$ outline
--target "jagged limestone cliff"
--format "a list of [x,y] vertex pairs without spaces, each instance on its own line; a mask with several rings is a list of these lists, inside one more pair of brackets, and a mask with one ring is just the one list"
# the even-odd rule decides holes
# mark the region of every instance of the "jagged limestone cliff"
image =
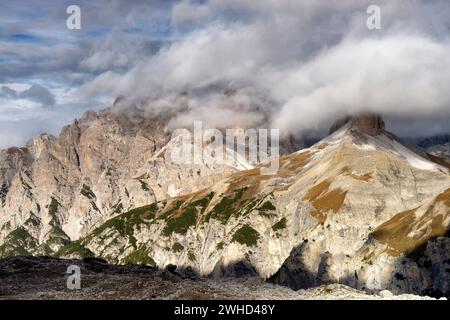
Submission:
[[143,111],[138,109],[126,110],[126,114],[115,112],[110,108],[100,112],[87,112],[82,118],[63,128],[59,137],[43,134],[30,140],[25,147],[0,151],[0,256],[6,256],[22,254],[52,254],[66,244],[88,234],[96,227],[112,217],[138,207],[176,195],[189,193],[206,187],[237,170],[233,167],[228,165],[207,166],[203,165],[177,165],[170,162],[170,133],[166,128],[168,119],[160,115],[155,118],[144,116]]

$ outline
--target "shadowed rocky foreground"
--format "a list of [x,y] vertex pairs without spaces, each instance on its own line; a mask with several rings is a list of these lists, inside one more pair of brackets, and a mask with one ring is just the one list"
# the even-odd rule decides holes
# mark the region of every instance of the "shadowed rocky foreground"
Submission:
[[[371,294],[362,292],[343,285],[333,284],[304,290],[294,291],[286,287],[270,284],[257,277],[213,279],[199,278],[190,270],[177,270],[172,267],[164,270],[160,270],[143,265],[112,265],[98,259],[66,260],[43,257],[12,257],[0,261],[0,299],[175,299],[203,300],[210,299],[296,299],[300,300],[317,299],[397,299],[404,300],[427,299],[433,298],[405,294],[396,296],[387,291]],[[67,268],[71,265],[76,265],[80,267],[81,273],[81,290],[68,290],[67,285]]]

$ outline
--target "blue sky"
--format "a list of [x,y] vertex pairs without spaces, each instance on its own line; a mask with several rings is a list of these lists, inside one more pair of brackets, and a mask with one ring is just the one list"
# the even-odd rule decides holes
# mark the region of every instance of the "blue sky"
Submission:
[[[57,135],[61,127],[88,109],[96,110],[108,106],[119,96],[125,96],[129,103],[156,110],[160,108],[178,108],[180,92],[189,92],[191,114],[175,115],[173,125],[184,125],[193,119],[209,121],[212,126],[224,121],[223,113],[231,126],[236,122],[257,125],[261,118],[254,108],[264,113],[273,126],[292,134],[301,134],[306,131],[320,129],[338,115],[368,109],[386,114],[400,135],[425,135],[449,133],[450,95],[448,88],[450,73],[450,6],[447,0],[424,1],[420,0],[378,1],[382,11],[383,28],[375,33],[366,28],[366,7],[374,1],[356,0],[329,1],[323,0],[240,0],[167,1],[163,0],[61,1],[52,0],[12,1],[0,0],[0,148],[23,144],[34,135],[45,132]],[[81,7],[81,30],[67,30],[66,25],[66,7],[73,4]],[[238,94],[227,100],[223,98],[223,91],[230,88],[238,90]]]
[[[168,1],[72,1],[41,0],[25,1],[2,1],[0,13],[0,147],[23,144],[31,137],[44,131],[57,134],[63,124],[69,123],[87,109],[97,109],[106,106],[112,98],[81,97],[77,90],[82,84],[106,71],[124,71],[131,67],[135,59],[155,53],[163,43],[171,42],[172,30],[170,19],[170,11],[173,4]],[[82,16],[82,30],[67,30],[66,25],[66,7],[72,4],[80,5]],[[89,59],[97,53],[105,58],[100,65],[95,65],[95,61]],[[101,52],[108,53],[106,58]]]

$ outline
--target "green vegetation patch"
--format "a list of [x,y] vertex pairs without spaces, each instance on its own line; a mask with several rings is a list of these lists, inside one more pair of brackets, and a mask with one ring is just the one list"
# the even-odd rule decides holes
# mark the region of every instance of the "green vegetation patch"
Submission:
[[172,247],[172,251],[177,252],[175,253],[183,251],[184,247],[184,246],[177,242],[175,243],[174,243]]
[[225,196],[220,201],[220,202],[215,205],[207,218],[207,222],[211,218],[221,221],[223,224],[227,224],[226,223],[235,210],[234,207],[235,199],[232,199]]
[[58,201],[53,197],[51,197],[51,201],[49,206],[48,208],[48,212],[51,217],[54,218],[56,213],[58,213],[60,205]]
[[286,228],[286,223],[287,221],[285,217],[283,217],[283,218],[272,226],[273,231],[276,231],[281,230]]
[[246,202],[245,200],[242,200],[244,192],[249,188],[244,187],[234,191],[233,198],[225,196],[221,198],[220,202],[215,205],[205,218],[205,222],[207,222],[212,218],[219,221],[223,224],[226,224],[232,215],[239,216],[243,211],[243,207]]
[[133,251],[132,253],[122,260],[122,263],[127,264],[142,264],[149,265],[154,267],[158,267],[156,263],[150,255],[149,252],[148,248],[145,246],[143,246],[138,249]]
[[27,230],[21,226],[10,233],[7,238],[13,239],[17,239],[18,241],[25,240],[30,237],[31,237]]
[[0,257],[15,256],[19,255],[26,256],[31,254],[37,248],[38,244],[36,240],[29,233],[24,227],[19,227],[8,234],[4,242],[0,247]]
[[70,243],[70,237],[58,226],[52,226],[52,228],[50,232],[49,231],[48,239],[45,243],[49,246],[53,244],[53,245],[64,246]]
[[265,201],[261,207],[258,209],[266,211],[271,211],[276,210],[275,206],[269,201]]
[[59,212],[61,205],[55,197],[51,197],[51,201],[48,207],[48,212],[51,218],[50,223],[49,223],[52,228],[48,235],[48,239],[46,243],[47,250],[46,251],[51,250],[49,245],[55,245],[64,246],[70,243],[70,239],[66,233],[61,229],[60,224],[58,220],[57,213]]
[[256,208],[259,212],[259,214],[265,216],[269,218],[275,215],[272,211],[276,210],[273,204],[269,201],[264,202],[261,207],[257,208],[262,201],[262,198],[243,198],[244,192],[249,188],[244,187],[234,191],[234,195],[232,198],[229,196],[224,196],[212,209],[205,218],[205,222],[207,222],[212,218],[218,220],[222,222],[222,224],[226,224],[231,216],[239,217],[240,216],[245,216],[251,213]]
[[95,257],[94,253],[87,248],[82,244],[82,240],[79,240],[71,242],[63,247],[54,254],[55,257],[59,257],[74,256],[81,258],[88,258]]
[[276,208],[272,203],[271,201],[265,201],[258,209],[260,215],[265,217],[268,218],[274,217],[275,215],[274,210],[275,212]]
[[128,238],[132,245],[136,250],[136,244],[137,240],[134,236],[134,227],[142,223],[149,223],[145,220],[153,220],[155,217],[155,213],[157,210],[157,204],[153,202],[153,204],[146,206],[134,209],[122,214],[107,221],[99,227],[94,230],[90,236],[98,236],[106,230],[109,229],[114,229],[122,236]]
[[206,209],[211,200],[214,196],[214,192],[210,192],[207,196],[199,200],[192,202],[192,205],[196,207],[200,207],[201,209],[201,213],[203,213]]
[[189,251],[188,254],[188,258],[191,262],[195,262],[196,260],[195,256],[193,252]]
[[220,242],[216,245],[216,249],[218,250],[222,250],[224,247],[224,242],[222,241]]
[[[169,219],[170,216],[177,212],[183,203],[183,201],[181,200],[177,200],[173,206],[168,210],[159,216],[158,219],[165,219],[165,220]],[[163,203],[164,206],[167,204]]]
[[167,237],[171,235],[173,232],[184,235],[186,233],[190,226],[195,225],[197,213],[196,215],[196,209],[194,206],[190,206],[179,215],[176,215],[171,217],[166,220],[166,225],[162,231],[163,235]]
[[180,213],[178,213],[183,201],[179,200],[175,203],[174,207],[169,210],[159,218],[166,220],[166,225],[163,230],[162,234],[167,237],[174,233],[185,235],[188,229],[195,224],[197,220],[198,212],[203,213],[207,207],[214,195],[215,194],[211,192],[205,197],[196,201],[188,202],[185,209]]
[[236,231],[232,238],[232,242],[238,242],[238,243],[246,245],[250,247],[256,245],[258,240],[260,236],[258,232],[250,226],[246,224]]

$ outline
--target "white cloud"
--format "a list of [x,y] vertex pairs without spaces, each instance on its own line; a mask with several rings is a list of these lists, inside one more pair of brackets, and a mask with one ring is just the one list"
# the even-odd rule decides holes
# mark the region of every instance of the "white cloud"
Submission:
[[176,26],[181,26],[187,23],[198,23],[198,21],[203,20],[211,14],[211,11],[208,5],[198,3],[194,3],[185,0],[178,3],[173,7],[171,17],[172,23]]
[[310,129],[317,125],[324,119],[330,119],[341,113],[352,113],[362,110],[369,110],[393,116],[405,115],[409,117],[425,119],[433,118],[450,117],[450,92],[445,88],[450,79],[450,44],[436,42],[425,38],[406,36],[393,36],[380,39],[358,40],[348,40],[318,56],[312,61],[284,73],[285,81],[279,86],[275,86],[275,95],[279,97],[289,97],[283,105],[274,122],[275,126],[284,128],[292,132]]
[[[366,27],[366,8],[373,0],[238,0],[180,1],[170,11],[166,1],[119,1],[104,8],[102,3],[91,6],[85,3],[85,23],[81,33],[69,33],[65,30],[58,30],[60,16],[48,17],[47,28],[36,19],[21,26],[24,31],[43,29],[36,35],[55,41],[47,43],[0,41],[0,55],[10,58],[0,63],[0,81],[16,92],[27,91],[30,87],[14,87],[10,82],[31,81],[44,85],[54,97],[56,109],[71,106],[80,108],[66,113],[78,116],[84,106],[98,107],[100,103],[109,103],[119,96],[125,96],[128,103],[141,105],[149,115],[168,110],[175,115],[170,125],[183,126],[198,118],[211,124],[232,126],[243,122],[257,125],[267,120],[287,133],[298,133],[316,127],[342,113],[370,109],[401,119],[423,120],[449,117],[449,94],[446,86],[449,82],[449,47],[450,13],[447,0],[424,1],[420,0],[376,1],[382,10],[382,31],[369,31]],[[21,106],[28,111],[31,101],[18,104],[9,100],[3,104],[3,117]],[[0,15],[7,18],[16,7],[11,3]],[[39,96],[51,104],[52,98],[41,90]],[[224,96],[225,89],[237,89],[237,94]],[[54,113],[54,117],[62,127],[64,118]],[[446,126],[437,126],[429,132],[442,132]],[[42,81],[44,77],[56,85],[49,87]],[[43,120],[35,127],[45,128],[49,124]],[[91,37],[87,33],[99,30],[99,34]],[[75,90],[80,84],[84,84],[80,93]],[[27,10],[37,11],[36,5]],[[34,111],[41,112],[40,105]]]
[[[259,103],[274,125],[286,133],[299,133],[314,128],[339,114],[369,109],[389,115],[422,118],[450,117],[450,94],[446,87],[450,79],[450,44],[442,26],[448,24],[448,14],[442,14],[442,1],[428,5],[420,1],[381,1],[383,30],[374,32],[366,29],[367,1],[346,0],[337,2],[324,1],[230,1],[212,0],[203,5],[185,1],[174,7],[172,15],[174,23],[195,22],[195,9],[200,9],[200,16],[205,19],[219,16],[205,25],[200,20],[198,29],[162,49],[157,55],[141,60],[126,73],[105,72],[83,87],[83,92],[93,96],[98,95],[125,96],[134,101],[150,99],[187,91],[194,97],[190,107],[199,109],[178,117],[174,124],[194,116],[223,121],[225,115],[217,110],[224,106],[214,97],[228,87],[236,88]],[[236,111],[226,116],[227,121],[243,121]],[[205,116],[206,110],[210,110],[211,115]],[[435,19],[440,19],[441,24],[436,24]],[[258,121],[257,117],[249,117]]]

